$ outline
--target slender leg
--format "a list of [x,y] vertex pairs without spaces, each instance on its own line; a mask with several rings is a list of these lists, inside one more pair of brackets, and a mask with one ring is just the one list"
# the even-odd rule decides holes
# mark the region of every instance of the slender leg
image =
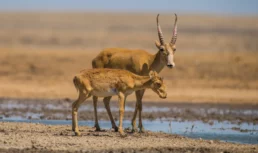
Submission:
[[126,135],[123,130],[123,120],[124,112],[125,98],[124,94],[121,92],[120,91],[118,95],[119,99],[119,126],[118,130],[121,136],[124,136],[122,137],[126,136]]
[[95,122],[96,131],[100,131],[101,130],[99,125],[98,122],[97,109],[97,105],[98,97],[94,96],[93,97],[93,102],[94,108]]
[[117,127],[112,115],[110,108],[110,101],[112,97],[112,96],[108,97],[105,97],[103,100],[104,104],[108,114],[111,121],[112,127],[115,131],[116,132],[118,132],[118,127]]
[[145,90],[139,90],[141,91],[136,91],[137,99],[138,103],[137,101],[138,105],[139,117],[139,123],[138,128],[139,126],[139,132],[144,132],[144,128],[142,124],[142,119],[141,115],[142,109],[142,100]]
[[88,95],[81,92],[80,93],[78,98],[72,105],[72,129],[75,133],[75,135],[79,136],[80,134],[78,127],[78,109],[81,103],[82,103],[89,97],[90,97],[89,93]]
[[79,96],[77,100],[72,104],[72,131],[75,131],[76,121],[75,120],[77,119],[76,115],[77,117],[77,111],[79,110],[75,109],[78,107],[79,103],[81,103],[81,102],[84,98],[83,99],[83,95],[79,94]]
[[136,119],[138,108],[138,101],[136,101],[135,109],[133,117],[131,122],[132,128],[132,132],[137,132],[138,130],[138,129],[136,125]]

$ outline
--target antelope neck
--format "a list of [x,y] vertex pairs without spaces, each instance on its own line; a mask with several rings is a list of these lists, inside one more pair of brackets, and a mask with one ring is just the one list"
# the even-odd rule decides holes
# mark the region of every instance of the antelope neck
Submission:
[[150,88],[152,82],[151,81],[150,77],[148,76],[137,76],[135,79],[135,89],[138,90],[145,89],[146,88]]
[[160,54],[162,54],[159,50],[157,53],[153,55],[151,62],[152,62],[150,69],[156,71],[158,73],[164,68],[165,64],[166,63],[160,60],[162,60],[161,57],[162,55]]

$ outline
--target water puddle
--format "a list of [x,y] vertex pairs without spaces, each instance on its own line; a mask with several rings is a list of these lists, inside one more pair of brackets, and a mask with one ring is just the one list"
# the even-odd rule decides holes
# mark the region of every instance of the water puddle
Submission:
[[[166,119],[162,120],[152,120],[154,121],[144,120],[143,123],[146,130],[155,131],[153,132],[161,131],[166,133],[177,134],[192,138],[199,139],[204,139],[219,140],[227,142],[232,142],[250,144],[258,144],[258,125],[250,124],[246,123],[238,124],[233,124],[226,121],[222,122],[214,121],[212,125],[205,123],[201,121],[187,121],[179,122],[181,121],[169,120]],[[0,121],[19,122],[25,122],[40,123],[50,125],[71,125],[71,120],[33,120],[23,119],[19,117],[14,117],[10,118],[4,118]],[[100,123],[101,128],[106,129],[111,129],[111,123],[105,120],[101,120]],[[94,126],[94,121],[79,121],[79,125]],[[124,120],[124,128],[131,128],[131,122],[128,120]]]

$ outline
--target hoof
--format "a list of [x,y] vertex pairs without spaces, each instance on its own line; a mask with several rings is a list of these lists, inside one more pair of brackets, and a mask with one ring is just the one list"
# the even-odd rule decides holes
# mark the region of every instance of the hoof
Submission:
[[113,129],[116,131],[114,132],[118,132],[118,127],[113,127]]
[[139,129],[139,133],[145,133],[145,129],[143,127]]
[[98,127],[99,128],[96,127],[95,131],[100,131],[102,130]]
[[136,128],[132,128],[132,132],[131,130],[132,133],[138,132],[138,129]]
[[118,128],[120,129],[118,130],[121,137],[126,137],[127,136],[122,128]]
[[81,133],[79,132],[75,132],[75,136],[81,136]]
[[120,136],[124,138],[124,137],[128,137],[126,136],[128,135],[123,132],[120,132]]
[[95,125],[96,129],[95,131],[101,131],[100,126],[99,125]]

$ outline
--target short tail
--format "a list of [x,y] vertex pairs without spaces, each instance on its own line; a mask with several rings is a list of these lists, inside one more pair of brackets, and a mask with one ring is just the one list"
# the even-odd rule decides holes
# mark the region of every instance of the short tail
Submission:
[[73,80],[74,85],[77,91],[79,91],[81,94],[81,92],[86,94],[88,91],[87,89],[84,81],[88,81],[87,80],[83,80],[80,76],[81,75],[76,75]]
[[74,85],[77,91],[79,90],[80,82],[79,78],[76,76],[75,76],[73,80]]

